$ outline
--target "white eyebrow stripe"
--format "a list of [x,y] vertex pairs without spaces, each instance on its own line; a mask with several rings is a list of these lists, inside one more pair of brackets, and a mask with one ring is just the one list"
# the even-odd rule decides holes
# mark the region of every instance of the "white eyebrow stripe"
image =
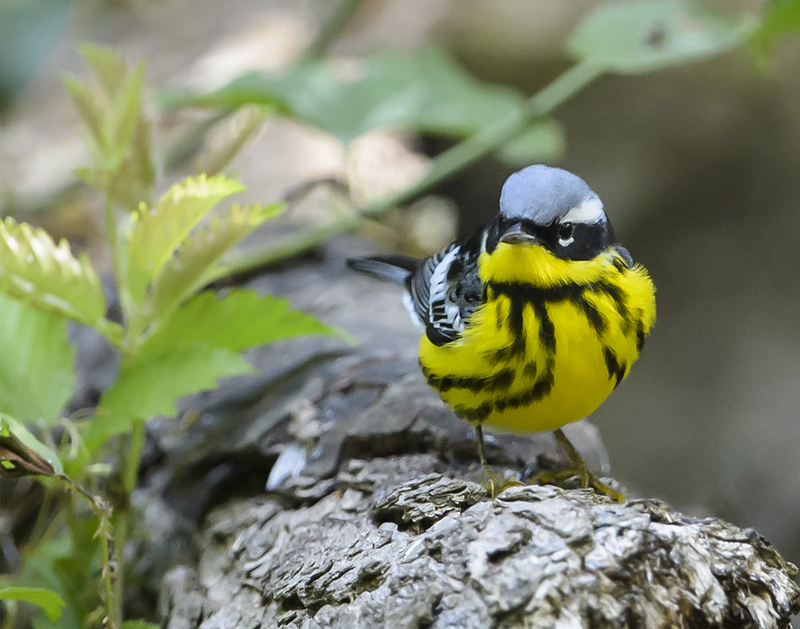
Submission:
[[592,224],[602,222],[605,217],[601,200],[595,197],[587,199],[578,205],[572,208],[560,219],[560,223],[570,222],[584,224]]

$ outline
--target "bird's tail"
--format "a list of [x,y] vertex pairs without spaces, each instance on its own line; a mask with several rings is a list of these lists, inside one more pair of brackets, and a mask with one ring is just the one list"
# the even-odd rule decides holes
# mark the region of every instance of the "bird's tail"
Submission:
[[358,258],[351,258],[347,260],[348,267],[358,271],[363,272],[379,279],[392,281],[408,288],[409,279],[418,266],[419,261],[411,257],[392,255],[383,255]]

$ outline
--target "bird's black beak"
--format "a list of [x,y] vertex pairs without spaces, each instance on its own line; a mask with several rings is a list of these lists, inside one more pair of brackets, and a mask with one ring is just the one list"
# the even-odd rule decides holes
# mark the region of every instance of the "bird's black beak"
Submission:
[[525,231],[521,223],[517,223],[512,226],[500,237],[499,242],[509,244],[535,244],[537,241],[537,237]]

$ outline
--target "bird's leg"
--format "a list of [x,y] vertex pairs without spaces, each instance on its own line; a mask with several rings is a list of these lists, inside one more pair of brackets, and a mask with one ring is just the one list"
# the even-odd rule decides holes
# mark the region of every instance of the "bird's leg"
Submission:
[[483,469],[487,469],[487,464],[485,454],[485,447],[483,433],[481,424],[476,424],[475,427],[478,448],[478,452],[480,463]]
[[478,453],[481,466],[482,475],[484,480],[484,486],[490,494],[491,499],[495,497],[496,491],[495,475],[489,468],[486,461],[484,437],[481,424],[475,424],[475,429],[477,441]]
[[554,473],[544,473],[539,475],[538,480],[545,482],[551,482],[557,480],[562,480],[576,475],[580,478],[581,487],[586,488],[591,487],[600,493],[608,496],[618,502],[624,502],[624,495],[601,482],[595,475],[591,473],[585,461],[574,446],[560,429],[555,429],[554,434],[555,438],[564,450],[571,462],[572,466],[570,469],[561,471]]
[[498,478],[497,474],[489,468],[485,454],[485,446],[482,427],[479,423],[475,425],[478,448],[479,460],[480,460],[484,487],[489,493],[492,499],[499,493],[500,493],[509,487],[522,485],[520,481],[514,478]]

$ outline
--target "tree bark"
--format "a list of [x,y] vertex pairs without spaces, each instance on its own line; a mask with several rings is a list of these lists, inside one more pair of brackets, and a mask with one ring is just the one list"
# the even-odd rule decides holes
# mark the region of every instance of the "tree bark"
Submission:
[[795,572],[760,535],[712,518],[703,520],[685,517],[656,500],[636,500],[620,505],[587,490],[567,490],[550,486],[512,486],[490,501],[481,485],[433,471],[440,463],[434,456],[422,454],[350,462],[337,478],[337,491],[306,507],[286,509],[279,499],[264,496],[224,506],[210,514],[201,536],[198,568],[174,568],[167,576],[162,594],[163,611],[170,629],[198,626],[207,629],[228,627],[347,628],[396,627],[474,628],[631,627],[787,627],[790,615],[799,609]]

